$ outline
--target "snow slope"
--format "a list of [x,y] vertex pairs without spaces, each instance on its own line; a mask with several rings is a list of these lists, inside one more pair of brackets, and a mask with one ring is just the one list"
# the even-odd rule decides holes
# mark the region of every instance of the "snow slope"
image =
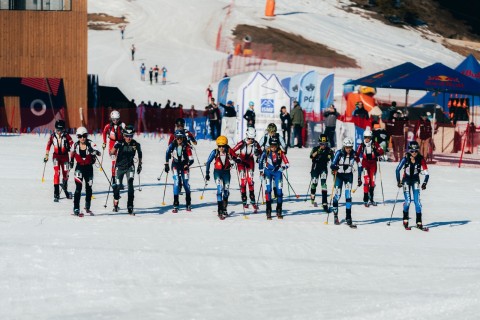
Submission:
[[[259,214],[244,218],[234,170],[232,174],[230,218],[220,222],[216,216],[214,182],[208,184],[204,200],[199,199],[204,185],[200,169],[191,169],[193,213],[171,214],[172,195],[171,176],[167,180],[166,205],[162,206],[165,177],[156,181],[163,167],[166,141],[151,137],[138,137],[144,152],[142,191],[135,194],[136,217],[125,214],[126,193],[121,200],[121,213],[111,213],[112,197],[104,174],[95,168],[93,209],[97,215],[81,219],[71,216],[72,202],[65,199],[53,204],[52,163],[46,165],[45,183],[41,183],[42,159],[47,137],[43,135],[19,136],[0,136],[0,182],[0,275],[0,319],[453,319],[476,319],[480,293],[480,227],[477,206],[480,189],[478,169],[431,166],[429,188],[422,192],[425,224],[431,228],[429,233],[416,230],[404,231],[401,225],[401,194],[398,200],[393,163],[381,163],[382,176],[377,175],[376,199],[381,203],[383,186],[385,203],[373,208],[361,206],[361,189],[354,194],[353,218],[359,226],[357,230],[325,223],[328,215],[302,200],[309,183],[309,149],[293,149],[288,155],[292,166],[289,170],[290,181],[301,198],[289,197],[285,187],[285,221],[266,221],[263,205]],[[100,74],[101,84],[119,86],[130,98],[163,101],[169,98],[188,105],[201,103],[210,78],[211,63],[224,55],[213,50],[216,29],[229,1],[98,0],[89,2],[91,12],[105,12],[115,15],[126,14],[130,21],[123,42],[118,31],[89,31],[89,72]],[[263,1],[237,1],[230,20],[282,27],[288,30],[314,30],[305,35],[360,59],[366,73],[408,60],[423,66],[437,60],[454,67],[462,58],[414,33],[390,28],[337,9],[344,1],[311,1],[277,2],[277,17],[272,21],[262,20]],[[167,65],[170,84],[150,87],[139,80],[139,64],[143,61],[148,65]],[[196,149],[200,163],[204,163],[214,143],[202,140]],[[137,47],[137,61],[130,62],[129,48],[133,42]],[[338,70],[345,78],[360,75],[358,70]],[[386,226],[395,205],[392,226]],[[110,166],[106,157],[103,162],[108,173]],[[344,217],[345,209],[342,205],[339,217]],[[93,140],[101,144],[97,135]]]

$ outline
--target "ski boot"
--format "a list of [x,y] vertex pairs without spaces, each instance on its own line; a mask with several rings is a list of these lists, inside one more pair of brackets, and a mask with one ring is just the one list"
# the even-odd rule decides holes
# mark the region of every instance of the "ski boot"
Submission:
[[90,208],[85,207],[84,209],[85,213],[89,214],[91,216],[95,215],[94,214],[90,209]]
[[279,219],[283,219],[282,210],[282,203],[277,203],[276,212],[277,218]]
[[228,217],[228,209],[227,211],[228,203],[228,199],[224,199],[223,202],[223,213],[224,217]]
[[374,187],[370,187],[369,190],[369,205],[376,206],[377,206],[377,203],[373,200],[374,196]]
[[60,185],[56,184],[54,186],[54,202],[59,202],[59,195],[60,197],[59,193],[60,195],[59,190],[59,186]]
[[113,205],[113,212],[118,212],[119,210],[118,204],[119,202],[118,200],[114,200]]
[[258,213],[258,209],[259,209],[257,204],[255,203],[250,204],[252,205],[253,211],[254,213]]
[[192,194],[188,193],[186,195],[186,210],[187,212],[191,212],[191,195]]
[[329,213],[329,208],[328,203],[324,203],[322,204],[323,210],[327,213]]
[[346,222],[348,226],[352,228],[356,228],[357,226],[354,224],[353,224],[351,216],[351,209],[347,208],[346,211]]
[[311,194],[310,197],[311,204],[314,206],[316,206],[315,198],[315,194]]
[[178,195],[174,195],[174,200],[172,213],[178,213],[179,203],[179,197]]
[[364,193],[363,199],[364,205],[364,206],[368,208],[370,204],[369,203],[369,197],[368,193]]
[[85,215],[77,208],[75,209],[74,210],[74,215],[79,217],[83,217]]
[[422,219],[422,213],[416,213],[416,227],[421,230],[423,231],[427,231],[429,230],[428,228],[423,226]]
[[223,202],[221,201],[217,201],[218,211],[218,216],[220,220],[224,220],[225,218],[225,216],[223,214]]
[[133,211],[133,206],[129,206],[128,205],[127,210],[130,215],[135,215],[135,213]]
[[409,226],[409,221],[408,212],[405,212],[404,210],[403,215],[403,225],[406,230],[411,230],[411,228]]
[[338,216],[338,207],[333,207],[332,210],[334,214],[334,224],[336,225],[340,225],[340,222]]
[[241,196],[242,202],[244,208],[248,208],[247,199],[247,197],[246,192],[241,192]]
[[267,220],[272,220],[271,211],[272,211],[271,206],[271,201],[267,201],[266,206],[266,214]]

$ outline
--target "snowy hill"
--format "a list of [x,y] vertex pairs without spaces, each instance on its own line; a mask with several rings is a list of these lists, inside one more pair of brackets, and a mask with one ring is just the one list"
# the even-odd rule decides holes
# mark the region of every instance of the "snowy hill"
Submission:
[[[48,137],[42,135],[0,136],[0,158],[4,169],[0,171],[0,193],[2,201],[0,212],[0,319],[343,319],[476,319],[480,293],[480,222],[477,207],[480,190],[479,169],[431,166],[429,187],[421,193],[425,223],[431,231],[404,230],[401,223],[403,196],[399,194],[394,173],[396,163],[381,163],[376,190],[377,207],[365,208],[362,204],[363,188],[359,188],[353,196],[352,218],[358,225],[357,231],[342,225],[325,224],[328,215],[303,200],[309,186],[309,149],[294,149],[288,152],[290,181],[299,198],[284,184],[284,220],[266,221],[264,204],[256,215],[248,208],[244,217],[236,174],[233,169],[229,210],[232,216],[221,222],[216,216],[215,183],[211,181],[207,184],[204,199],[199,198],[205,185],[199,169],[192,169],[190,178],[193,212],[183,210],[184,196],[180,197],[182,211],[172,214],[172,174],[157,181],[165,161],[166,140],[151,136],[138,136],[144,155],[140,190],[135,176],[135,216],[126,215],[126,192],[122,193],[119,213],[112,212],[112,195],[105,175],[95,166],[92,207],[95,214],[81,219],[71,215],[73,203],[63,197],[58,204],[53,202],[53,170],[51,160],[45,167],[45,182],[41,183],[42,160]],[[104,12],[129,18],[125,40],[120,40],[120,31],[89,31],[89,73],[99,73],[101,84],[118,86],[131,98],[164,102],[168,98],[189,105],[204,102],[212,63],[225,55],[213,49],[218,21],[230,1],[96,0],[89,3],[91,12]],[[377,22],[339,9],[346,1],[277,1],[277,17],[272,22],[262,19],[264,1],[237,0],[230,20],[266,25],[293,31],[316,30],[305,35],[359,59],[363,70],[338,70],[339,78],[354,77],[408,60],[423,66],[438,61],[454,67],[462,58],[416,33],[384,27]],[[165,86],[150,86],[140,81],[139,66],[141,62],[168,66],[170,83]],[[195,163],[204,163],[215,143],[200,140],[195,152]],[[131,62],[129,48],[133,42],[138,48],[136,61]],[[110,171],[110,161],[106,155],[103,160],[104,172]],[[344,195],[342,197],[339,217],[345,218]],[[256,171],[255,191],[258,196],[260,182]],[[329,174],[327,182],[330,194],[333,180]],[[101,146],[101,136],[90,137]],[[70,192],[75,185],[70,171]],[[410,218],[415,216],[413,203],[410,208]]]

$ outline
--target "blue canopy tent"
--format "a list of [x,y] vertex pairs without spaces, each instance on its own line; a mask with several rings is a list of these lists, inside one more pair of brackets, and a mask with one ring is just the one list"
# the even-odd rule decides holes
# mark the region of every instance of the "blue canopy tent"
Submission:
[[380,71],[364,77],[354,80],[350,80],[344,83],[344,85],[363,85],[371,87],[382,87],[383,84],[393,80],[401,78],[413,72],[420,70],[421,68],[410,62],[407,62],[400,65],[384,70]]

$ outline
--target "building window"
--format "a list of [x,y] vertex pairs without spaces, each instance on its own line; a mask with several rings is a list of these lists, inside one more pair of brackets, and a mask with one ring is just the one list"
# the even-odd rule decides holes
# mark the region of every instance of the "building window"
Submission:
[[72,10],[72,0],[0,0],[0,10],[27,10],[50,11],[68,11]]

